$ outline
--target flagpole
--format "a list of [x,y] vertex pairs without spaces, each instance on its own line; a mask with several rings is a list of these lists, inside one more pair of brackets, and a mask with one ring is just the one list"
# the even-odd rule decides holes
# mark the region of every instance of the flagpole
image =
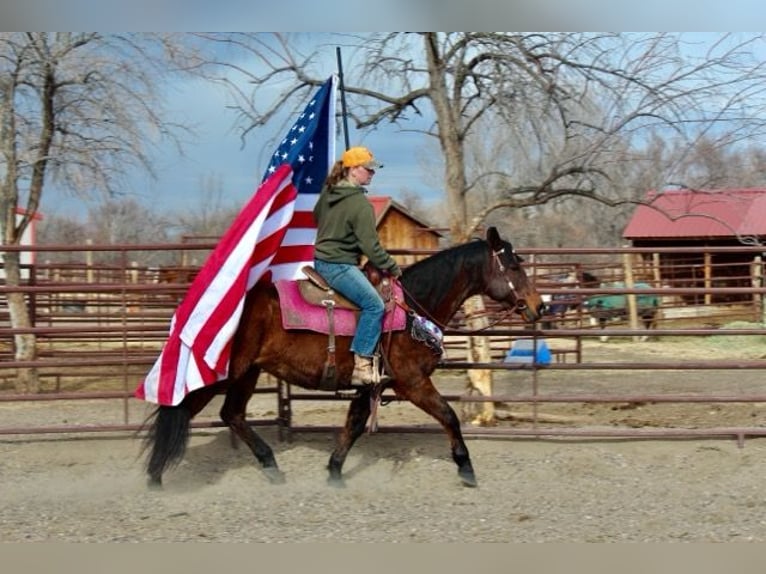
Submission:
[[339,89],[341,97],[341,116],[344,135],[345,150],[349,149],[349,135],[347,118],[343,71],[341,53],[341,48],[338,46],[336,50],[337,63],[339,80]]

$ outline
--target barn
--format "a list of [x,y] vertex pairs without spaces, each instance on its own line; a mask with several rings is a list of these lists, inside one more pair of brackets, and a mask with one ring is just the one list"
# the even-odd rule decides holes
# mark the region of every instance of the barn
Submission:
[[[376,225],[381,243],[387,251],[401,250],[435,250],[441,247],[440,242],[443,237],[441,233],[419,218],[388,196],[379,196],[369,195],[368,200],[372,204],[376,220]],[[410,265],[420,258],[416,255],[392,254],[399,265]]]
[[[678,189],[648,192],[643,203],[636,208],[623,232],[623,237],[635,247],[650,250],[654,248],[679,248],[678,252],[667,252],[654,254],[662,283],[674,287],[751,287],[754,274],[761,274],[762,260],[751,251],[704,252],[688,253],[680,249],[687,247],[738,247],[763,243],[766,239],[766,188],[700,190]],[[748,299],[749,295],[727,294],[715,294],[706,302],[721,303]],[[685,301],[696,304],[704,301]],[[688,296],[693,299],[699,296]]]

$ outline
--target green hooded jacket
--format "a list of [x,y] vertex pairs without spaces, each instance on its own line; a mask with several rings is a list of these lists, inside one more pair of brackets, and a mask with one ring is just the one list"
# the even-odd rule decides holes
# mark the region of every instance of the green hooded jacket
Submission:
[[317,233],[315,245],[315,258],[332,263],[359,264],[361,256],[365,255],[376,267],[398,274],[399,268],[395,261],[381,245],[377,233],[373,207],[365,196],[365,187],[355,186],[346,181],[341,181],[336,186],[323,189],[313,210],[313,214],[317,225]]

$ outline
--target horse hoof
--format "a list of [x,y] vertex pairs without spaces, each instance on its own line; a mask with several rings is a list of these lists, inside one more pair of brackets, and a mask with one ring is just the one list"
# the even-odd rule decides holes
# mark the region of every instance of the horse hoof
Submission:
[[158,490],[162,490],[162,483],[161,479],[150,477],[147,481],[147,485],[148,489],[158,491]]
[[275,467],[268,467],[263,469],[263,471],[266,476],[271,484],[277,485],[286,483],[286,479],[284,474],[279,468]]
[[346,483],[342,477],[334,477],[330,476],[327,481],[328,485],[334,488],[342,489],[346,487]]
[[469,487],[477,487],[478,483],[475,476],[473,472],[458,472],[459,476],[464,486]]

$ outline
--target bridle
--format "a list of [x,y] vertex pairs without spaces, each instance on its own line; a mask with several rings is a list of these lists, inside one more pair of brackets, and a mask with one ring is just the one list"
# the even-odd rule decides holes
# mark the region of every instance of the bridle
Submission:
[[[506,278],[508,286],[515,299],[514,307],[510,309],[511,312],[516,311],[524,311],[527,307],[526,300],[519,296],[514,284],[511,279]],[[497,251],[492,251],[492,259],[496,264],[500,273],[504,276],[506,268],[503,264],[499,256],[505,252],[505,248],[502,248]]]

